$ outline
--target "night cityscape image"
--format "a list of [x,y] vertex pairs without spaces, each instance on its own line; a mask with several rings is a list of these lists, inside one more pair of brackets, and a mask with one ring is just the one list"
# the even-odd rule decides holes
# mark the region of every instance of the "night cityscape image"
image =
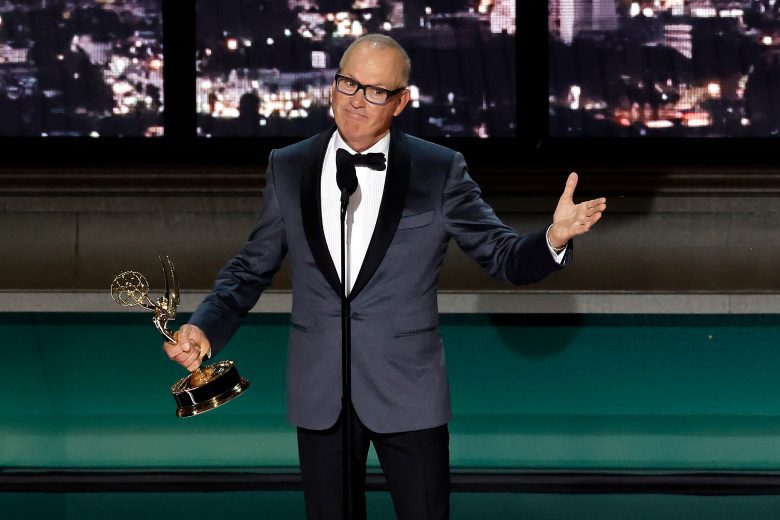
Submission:
[[780,0],[548,0],[549,74],[549,124],[551,136],[756,137],[780,136]]
[[163,134],[163,60],[161,0],[0,0],[0,136],[140,136],[155,137]]
[[382,32],[395,38],[409,53],[412,63],[410,85],[411,103],[395,122],[400,128],[424,137],[447,136],[487,137],[516,135],[515,0],[196,0],[197,16],[196,94],[199,137],[241,136],[307,136],[325,129],[333,121],[329,111],[331,86],[343,51],[356,37],[369,32]]

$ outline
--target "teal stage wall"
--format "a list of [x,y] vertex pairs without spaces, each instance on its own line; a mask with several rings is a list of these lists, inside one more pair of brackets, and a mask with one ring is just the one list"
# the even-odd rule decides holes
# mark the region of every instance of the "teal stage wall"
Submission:
[[[780,470],[780,379],[779,316],[769,315],[459,315],[442,315],[441,325],[449,367],[454,411],[451,454],[453,469],[626,470]],[[284,418],[284,367],[289,315],[278,314],[251,315],[219,358],[231,358],[252,384],[246,394],[213,412],[187,419],[176,418],[169,386],[186,372],[167,359],[147,313],[99,313],[0,314],[0,354],[5,363],[0,383],[0,466],[7,468],[145,468],[294,468],[297,464],[294,431]]]

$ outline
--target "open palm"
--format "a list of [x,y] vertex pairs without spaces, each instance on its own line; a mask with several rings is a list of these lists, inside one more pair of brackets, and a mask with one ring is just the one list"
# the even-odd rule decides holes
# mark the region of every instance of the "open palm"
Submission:
[[601,217],[606,208],[606,198],[594,199],[575,204],[573,198],[578,181],[578,173],[572,172],[568,178],[563,193],[560,198],[553,216],[553,225],[550,229],[548,237],[551,245],[556,248],[564,247],[574,236],[586,233]]

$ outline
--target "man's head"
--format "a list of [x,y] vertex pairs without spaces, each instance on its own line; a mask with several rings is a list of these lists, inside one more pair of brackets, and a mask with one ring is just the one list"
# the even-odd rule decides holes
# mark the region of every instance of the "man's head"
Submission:
[[[391,92],[407,86],[410,68],[410,61],[407,54],[397,42],[388,36],[376,34],[369,34],[358,39],[347,48],[340,62],[339,74],[342,78],[337,85],[334,79],[332,94],[332,107],[337,126],[342,137],[348,145],[356,151],[362,152],[378,141],[391,126],[393,118],[402,112],[409,100],[409,91],[405,88],[389,96],[385,104],[370,103],[367,98],[370,87],[380,87],[372,90],[368,98],[375,101],[382,98],[382,89]],[[353,95],[343,92],[350,92],[357,87]]]

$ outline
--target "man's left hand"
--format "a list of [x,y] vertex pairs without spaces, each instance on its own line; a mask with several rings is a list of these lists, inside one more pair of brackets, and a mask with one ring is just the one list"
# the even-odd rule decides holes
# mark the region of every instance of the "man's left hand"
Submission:
[[548,233],[548,240],[551,246],[556,249],[562,249],[573,237],[586,233],[599,220],[606,209],[606,198],[599,198],[575,204],[573,200],[574,193],[578,180],[577,172],[572,172],[568,177],[565,188],[553,215],[553,224]]

